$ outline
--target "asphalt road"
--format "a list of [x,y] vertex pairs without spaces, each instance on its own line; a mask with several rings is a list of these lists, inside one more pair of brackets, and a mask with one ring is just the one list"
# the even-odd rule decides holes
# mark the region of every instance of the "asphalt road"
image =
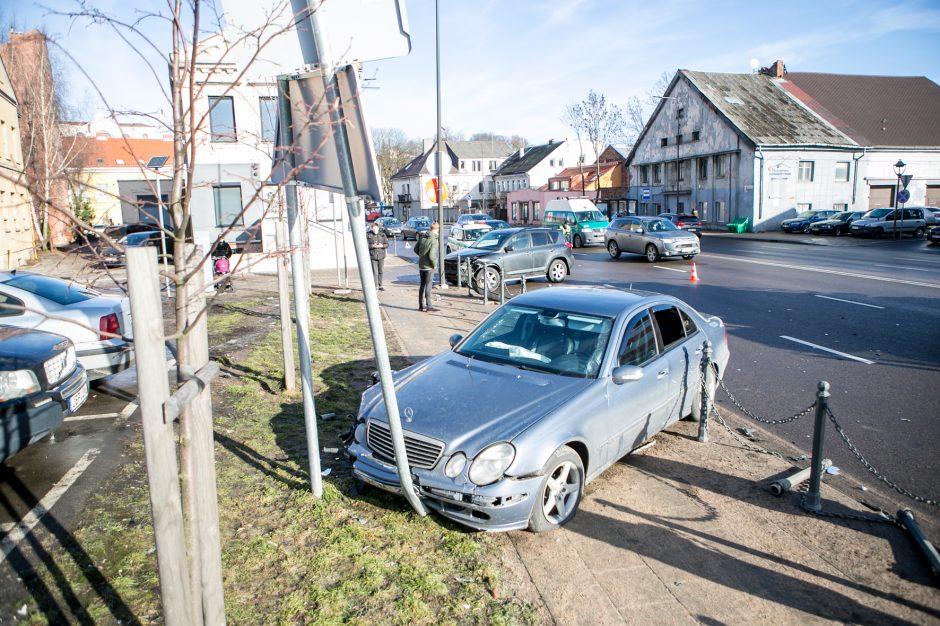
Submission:
[[[818,381],[825,380],[831,384],[830,408],[852,440],[873,465],[912,492],[935,498],[940,496],[937,448],[940,432],[940,248],[914,240],[834,247],[738,240],[705,235],[702,254],[695,259],[701,282],[689,282],[691,263],[680,260],[649,264],[640,256],[625,255],[615,262],[600,248],[579,251],[571,282],[628,286],[676,295],[701,311],[721,316],[727,324],[732,357],[724,381],[742,404],[758,416],[780,420],[812,404]],[[860,477],[867,474],[830,427],[827,436],[826,454],[836,465]],[[793,423],[766,427],[809,452],[811,448],[812,415]]]

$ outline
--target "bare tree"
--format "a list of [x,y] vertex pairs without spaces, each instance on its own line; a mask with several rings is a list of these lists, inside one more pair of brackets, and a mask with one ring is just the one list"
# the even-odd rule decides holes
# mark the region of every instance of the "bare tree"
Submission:
[[628,99],[624,109],[624,143],[631,145],[635,143],[645,126],[648,116],[646,109],[640,100],[637,96],[633,96]]
[[565,123],[570,126],[575,133],[579,148],[579,153],[578,164],[582,188],[582,192],[584,185],[584,157],[583,138],[586,134],[586,130],[584,124],[584,112],[581,103],[567,104],[561,119]]
[[621,136],[625,123],[623,113],[618,105],[608,102],[603,94],[590,90],[586,98],[582,102],[566,107],[565,118],[575,131],[580,143],[582,135],[590,144],[594,152],[596,199],[600,200],[600,190],[601,186],[599,157],[601,153],[612,140]]
[[408,138],[402,130],[395,128],[380,128],[373,128],[371,133],[381,177],[382,189],[386,202],[391,202],[393,193],[391,177],[405,166],[420,153],[421,147],[418,141]]

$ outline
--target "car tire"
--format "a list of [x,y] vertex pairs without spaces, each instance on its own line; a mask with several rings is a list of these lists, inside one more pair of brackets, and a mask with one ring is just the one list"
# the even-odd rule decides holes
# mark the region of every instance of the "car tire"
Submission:
[[834,236],[838,237],[842,235],[843,234],[841,229],[837,227],[837,228],[834,229],[833,234]]
[[659,251],[654,244],[647,244],[645,251],[645,255],[648,262],[653,263],[659,261],[660,257]]
[[884,233],[884,229],[879,227],[875,229],[873,233],[873,237],[879,239],[883,237]]
[[609,254],[612,259],[619,259],[622,253],[619,246],[615,240],[610,240],[607,245],[607,249]]
[[913,237],[916,239],[921,239],[924,237],[925,233],[925,229],[923,227],[919,227],[914,230]]
[[809,226],[807,226],[802,229],[803,234],[811,234],[811,227]]
[[500,289],[501,279],[501,274],[497,268],[491,266],[478,270],[475,276],[472,284],[474,291],[480,294],[484,293],[484,271],[487,278],[488,290],[490,294],[494,293]]
[[568,273],[567,265],[560,259],[555,259],[550,264],[547,271],[547,277],[550,282],[555,283],[559,283],[564,281]]
[[528,529],[535,533],[549,532],[557,529],[571,520],[576,513],[583,495],[584,481],[584,469],[580,456],[569,446],[563,445],[554,452],[545,465],[544,477],[541,483],[529,517]]
[[[684,417],[683,419],[696,422],[701,421],[702,386],[700,385],[695,394],[690,414]],[[709,396],[714,404],[718,384],[717,369],[713,366],[709,370],[707,377],[707,385]]]
[[684,255],[681,257],[685,260],[689,260],[693,259],[695,255]]
[[580,235],[576,234],[573,238],[572,240],[572,244],[574,248],[578,249],[583,247],[583,241]]

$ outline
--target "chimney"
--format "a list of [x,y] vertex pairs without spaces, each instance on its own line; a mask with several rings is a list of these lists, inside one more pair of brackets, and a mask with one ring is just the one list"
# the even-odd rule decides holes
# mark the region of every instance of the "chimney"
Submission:
[[521,158],[523,157],[525,153],[525,149],[524,147],[520,147],[518,153],[519,158]]
[[548,144],[548,145],[552,145],[554,144],[554,140],[553,139],[549,139]]
[[776,60],[771,67],[771,75],[777,78],[783,78],[786,73],[786,68],[784,62],[781,60]]

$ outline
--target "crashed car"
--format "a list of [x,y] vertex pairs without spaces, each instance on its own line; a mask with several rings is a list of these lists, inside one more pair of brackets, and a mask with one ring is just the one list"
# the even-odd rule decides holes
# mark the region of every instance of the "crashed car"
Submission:
[[[701,358],[707,341],[713,345],[712,365],[705,375],[710,394],[725,370],[729,356],[725,326],[719,318],[701,314],[679,299],[660,294],[605,288],[560,287],[528,292],[505,303],[465,338],[451,337],[452,349],[396,373],[394,377],[408,463],[416,493],[428,508],[467,527],[489,531],[504,531],[527,528],[536,532],[551,531],[573,519],[587,483],[656,433],[683,417],[698,417],[703,392]],[[389,421],[378,384],[364,392],[348,451],[356,478],[379,489],[401,493]]]

